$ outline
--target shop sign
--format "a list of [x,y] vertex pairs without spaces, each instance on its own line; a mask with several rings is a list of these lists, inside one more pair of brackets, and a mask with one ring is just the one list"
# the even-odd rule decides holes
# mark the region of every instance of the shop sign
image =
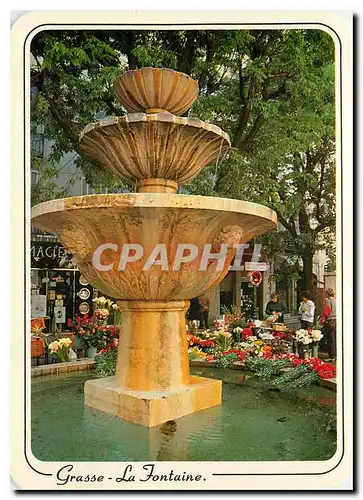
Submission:
[[258,271],[252,271],[248,274],[250,274],[249,278],[251,283],[255,286],[257,286],[261,284],[262,280],[262,274],[261,272],[257,270]]
[[46,269],[65,268],[70,269],[76,267],[71,255],[60,243],[46,242],[31,242],[31,268],[42,268]]
[[246,262],[244,266],[246,271],[267,271],[268,268],[267,263],[263,262]]
[[31,295],[31,317],[33,318],[42,317],[46,317],[47,313],[47,299],[46,295]]
[[61,307],[58,306],[54,307],[54,312],[55,322],[58,323],[65,323],[66,321],[66,309],[65,307]]

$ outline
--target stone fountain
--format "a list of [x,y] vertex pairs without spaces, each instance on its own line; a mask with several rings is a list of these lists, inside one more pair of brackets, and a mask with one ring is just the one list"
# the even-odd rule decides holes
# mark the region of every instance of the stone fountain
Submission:
[[85,404],[136,423],[151,427],[220,404],[222,389],[222,381],[189,375],[185,314],[190,300],[221,281],[226,274],[236,252],[235,244],[242,244],[276,227],[278,217],[269,208],[249,202],[209,197],[176,194],[179,185],[195,178],[203,167],[219,158],[230,146],[229,136],[216,126],[194,118],[179,116],[189,109],[198,96],[198,83],[185,74],[167,69],[144,68],[126,73],[115,81],[114,88],[117,99],[129,113],[122,117],[111,117],[89,125],[82,132],[80,141],[88,153],[122,178],[135,184],[136,193],[124,194],[91,195],[54,200],[37,205],[32,209],[32,225],[58,235],[60,241],[75,256],[80,270],[93,286],[117,300],[123,314],[122,331],[119,343],[116,376],[87,381],[85,385]]

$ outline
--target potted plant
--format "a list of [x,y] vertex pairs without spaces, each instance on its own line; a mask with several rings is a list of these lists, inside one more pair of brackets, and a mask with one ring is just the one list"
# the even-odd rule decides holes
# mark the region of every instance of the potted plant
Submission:
[[310,350],[309,346],[312,342],[312,339],[307,329],[300,329],[295,332],[295,338],[298,345],[298,350],[302,351],[302,353],[304,358],[309,358],[311,353],[309,352]]
[[318,358],[319,350],[319,343],[320,341],[323,337],[323,335],[320,330],[316,329],[312,330],[311,329],[310,335],[312,339],[312,357],[314,358]]
[[98,349],[103,349],[115,339],[118,339],[120,332],[119,326],[107,326],[107,320],[109,316],[109,311],[104,308],[101,309],[96,309],[92,317],[88,317],[88,315],[84,315],[84,317],[76,316],[75,320],[68,320],[68,325],[73,331],[75,335],[75,338],[78,338],[78,346],[80,345],[87,350],[87,356],[93,358],[94,358]]
[[62,338],[58,340],[51,342],[48,347],[51,354],[53,354],[59,361],[60,362],[69,362],[70,346],[72,344],[72,340],[68,338]]
[[106,298],[102,296],[100,297],[93,298],[93,302],[95,302],[97,309],[95,310],[102,310],[106,315],[105,311],[109,312],[108,313],[106,318],[106,325],[110,315],[113,319],[113,326],[120,326],[122,319],[122,313],[119,308],[117,304],[110,299],[106,299]]

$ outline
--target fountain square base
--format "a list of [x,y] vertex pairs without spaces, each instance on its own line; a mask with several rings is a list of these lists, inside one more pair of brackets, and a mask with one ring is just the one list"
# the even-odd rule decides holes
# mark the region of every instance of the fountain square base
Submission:
[[182,388],[164,391],[134,391],[116,385],[116,377],[110,377],[93,380],[88,380],[85,384],[85,401],[86,405],[111,414],[132,422],[149,427],[153,427],[166,422],[221,404],[222,390],[222,381],[194,376],[190,376],[190,383]]

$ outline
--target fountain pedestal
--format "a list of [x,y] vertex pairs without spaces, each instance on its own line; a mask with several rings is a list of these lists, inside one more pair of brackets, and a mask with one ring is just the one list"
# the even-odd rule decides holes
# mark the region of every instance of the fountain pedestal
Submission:
[[186,334],[185,315],[189,301],[120,301],[119,306],[123,313],[122,333],[119,342],[116,376],[86,382],[85,391],[85,401],[87,405],[137,423],[151,427],[221,403],[222,382],[201,377],[190,376]]
[[97,409],[114,415],[129,421],[149,427],[153,427],[174,419],[221,404],[222,381],[201,377],[191,376],[188,384],[178,389],[154,391],[134,391],[117,385],[116,377],[110,377],[87,381],[85,385],[85,404]]

